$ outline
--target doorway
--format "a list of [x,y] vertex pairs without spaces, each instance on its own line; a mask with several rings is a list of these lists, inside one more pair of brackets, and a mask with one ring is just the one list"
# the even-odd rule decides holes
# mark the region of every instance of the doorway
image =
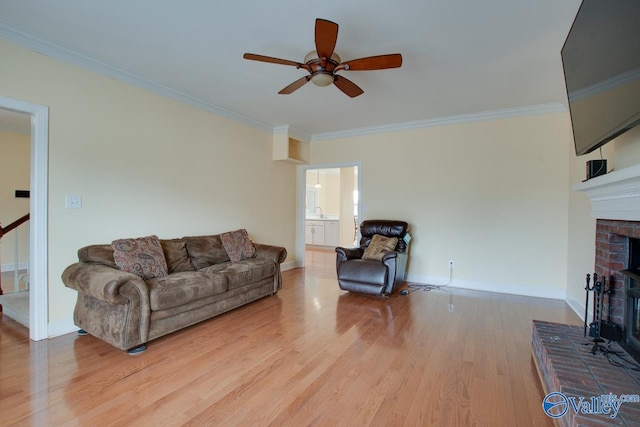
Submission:
[[301,266],[305,266],[305,257],[309,254],[308,250],[325,251],[333,252],[336,246],[352,246],[357,240],[360,203],[361,169],[358,163],[345,164],[309,165],[300,168],[298,205],[299,221],[299,246],[298,256]]
[[2,227],[0,242],[0,304],[4,315],[29,328],[29,281],[28,270],[29,248],[29,220],[30,140],[31,118],[29,114],[0,109],[0,173],[0,223]]
[[0,109],[15,113],[30,115],[30,145],[29,212],[30,210],[28,249],[29,292],[29,336],[31,340],[41,340],[48,337],[48,319],[47,272],[48,268],[47,247],[47,215],[48,199],[47,195],[48,181],[48,107],[7,97],[0,96]]

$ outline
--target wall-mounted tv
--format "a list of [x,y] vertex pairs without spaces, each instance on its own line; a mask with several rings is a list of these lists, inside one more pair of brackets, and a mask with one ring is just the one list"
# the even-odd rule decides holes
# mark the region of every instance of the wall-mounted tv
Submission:
[[583,155],[594,150],[640,123],[640,0],[583,0],[563,47],[561,53],[575,145],[576,155]]

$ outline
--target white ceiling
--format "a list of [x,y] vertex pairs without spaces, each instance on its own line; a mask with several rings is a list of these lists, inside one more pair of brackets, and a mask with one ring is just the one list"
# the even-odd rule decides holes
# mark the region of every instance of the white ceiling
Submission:
[[[480,115],[560,109],[566,101],[560,51],[581,0],[370,0],[309,2],[298,0],[259,0],[231,1],[116,0],[101,2],[82,0],[0,0],[0,37],[39,51],[101,72],[265,129],[287,126],[313,138],[350,131]],[[336,50],[344,60],[389,53],[403,54],[403,68],[377,71],[345,71],[343,75],[362,87],[364,94],[352,100],[333,86],[323,88],[308,84],[288,96],[276,92],[307,73],[294,67],[243,60],[242,53],[249,52],[302,62],[305,54],[314,48],[314,24],[317,17],[332,20],[340,25]]]

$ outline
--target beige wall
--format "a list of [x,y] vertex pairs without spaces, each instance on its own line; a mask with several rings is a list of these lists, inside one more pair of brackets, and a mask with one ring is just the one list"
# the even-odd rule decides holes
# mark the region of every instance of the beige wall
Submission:
[[612,145],[614,150],[613,154],[608,158],[613,161],[612,165],[607,164],[609,169],[615,168],[617,170],[629,167],[640,163],[640,126],[636,126],[636,127],[621,135],[612,143],[607,145]]
[[[29,198],[15,198],[14,190],[30,190],[30,136],[26,134],[20,134],[0,130],[0,223],[5,227],[29,212]],[[15,230],[0,238],[0,262],[4,269],[13,269],[15,261]],[[18,227],[18,263],[28,263],[29,222]]]
[[[77,248],[90,243],[107,243],[116,238],[156,234],[163,238],[220,232],[245,226],[254,240],[286,246],[292,260],[295,244],[295,165],[271,160],[271,132],[261,131],[25,49],[0,39],[0,94],[50,107],[49,152],[49,321],[70,320],[76,293],[63,287],[60,278],[63,268],[75,261]],[[573,153],[568,113],[554,114],[462,124],[314,142],[311,149],[314,164],[361,163],[361,219],[402,218],[411,223],[412,235],[409,280],[441,284],[448,279],[448,260],[455,260],[453,284],[461,287],[580,300],[583,275],[593,267],[594,221],[588,217],[588,202],[570,188],[584,177],[585,156],[577,158]],[[630,142],[622,137],[609,148],[618,168],[640,163],[640,144],[632,144],[639,138],[634,130]],[[64,209],[65,194],[82,194],[84,207],[79,210]]]
[[454,285],[463,287],[561,298],[565,296],[567,276],[570,171],[568,166],[573,150],[567,113],[554,114],[453,125],[316,142],[312,143],[312,157],[314,164],[361,161],[362,186],[361,193],[362,219],[384,218],[403,219],[410,223],[413,237],[408,272],[409,280],[425,283],[442,283],[448,281],[448,260],[454,260]]
[[[258,130],[147,91],[47,57],[0,39],[0,94],[49,107],[49,297],[49,322],[71,319],[76,293],[65,288],[60,279],[63,269],[76,260],[76,249],[91,243],[108,243],[117,238],[156,234],[162,238],[217,233],[242,227],[247,229],[253,240],[285,246],[292,257],[295,252],[295,165],[272,160],[272,132]],[[83,199],[83,209],[64,209],[65,194],[80,194]]]

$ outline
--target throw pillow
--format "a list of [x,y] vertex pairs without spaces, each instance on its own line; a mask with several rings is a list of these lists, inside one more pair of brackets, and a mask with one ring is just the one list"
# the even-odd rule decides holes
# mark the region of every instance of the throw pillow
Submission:
[[389,252],[394,251],[398,242],[398,237],[386,237],[381,235],[375,234],[372,238],[370,244],[364,251],[362,258],[364,259],[381,261],[385,253]]
[[182,239],[171,239],[169,240],[159,240],[163,250],[168,269],[168,273],[191,271],[196,271],[189,257],[186,247],[186,242]]
[[153,235],[146,237],[114,240],[111,245],[114,251],[114,260],[119,269],[138,275],[144,280],[166,276],[168,273],[168,269],[162,247],[157,236]]
[[255,248],[251,242],[245,229],[241,229],[235,231],[219,234],[224,248],[228,255],[231,262],[235,262],[254,257],[256,253]]

